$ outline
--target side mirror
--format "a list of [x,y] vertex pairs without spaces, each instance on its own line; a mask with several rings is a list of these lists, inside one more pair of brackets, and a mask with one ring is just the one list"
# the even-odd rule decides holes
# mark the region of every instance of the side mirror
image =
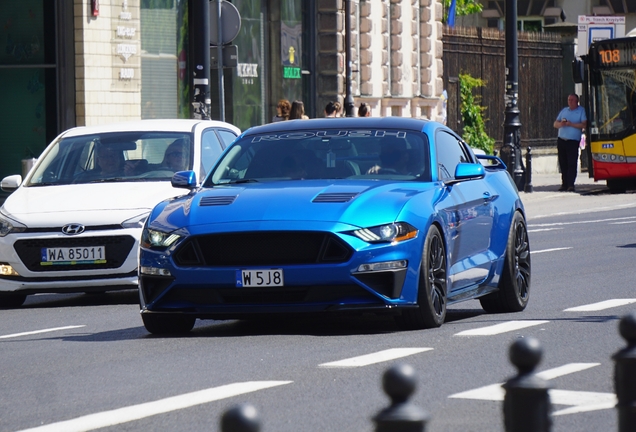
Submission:
[[179,171],[174,174],[171,180],[172,186],[176,188],[183,188],[192,190],[197,187],[197,182],[196,173],[193,171]]
[[4,191],[8,192],[12,192],[20,186],[22,182],[22,175],[11,175],[3,178],[0,184],[0,188]]
[[451,184],[459,182],[465,180],[469,180],[481,178],[485,177],[485,170],[484,166],[480,163],[459,163],[456,168],[454,179],[449,181],[444,182],[447,184]]
[[573,81],[578,84],[582,83],[584,79],[584,62],[581,60],[576,59],[572,61],[572,65]]

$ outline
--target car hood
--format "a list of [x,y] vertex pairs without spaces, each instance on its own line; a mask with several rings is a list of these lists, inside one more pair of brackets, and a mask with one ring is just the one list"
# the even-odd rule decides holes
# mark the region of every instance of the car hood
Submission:
[[186,192],[182,189],[173,188],[168,180],[155,182],[135,182],[65,185],[33,187],[20,187],[7,198],[2,208],[2,213],[30,227],[45,226],[56,226],[67,223],[98,224],[109,224],[118,223],[152,209],[160,201],[180,195]]
[[314,221],[343,223],[354,226],[369,226],[395,221],[407,201],[422,193],[432,193],[433,189],[432,184],[419,182],[357,181],[343,181],[303,180],[296,181],[228,186],[219,186],[202,190],[196,194],[164,203],[156,209],[151,218],[151,226],[165,230],[201,225],[246,222]]

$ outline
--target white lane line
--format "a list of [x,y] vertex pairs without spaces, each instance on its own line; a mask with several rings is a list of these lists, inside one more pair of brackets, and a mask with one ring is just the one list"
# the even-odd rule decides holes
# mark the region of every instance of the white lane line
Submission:
[[455,334],[455,336],[487,336],[500,334],[525,328],[547,323],[550,321],[542,320],[532,320],[516,321],[514,320],[490,326],[475,329],[467,330]]
[[[503,388],[501,387],[503,383],[497,383],[454,394],[448,397],[451,398],[470,399],[479,400],[502,401],[504,398],[505,392]],[[600,365],[600,363],[571,363],[556,368],[550,369],[537,373],[538,376],[544,379],[551,379],[591,368]]]
[[44,333],[69,329],[85,327],[87,325],[76,325],[72,326],[68,326],[53,328],[39,330],[19,333],[0,336],[0,339],[4,339],[18,337],[31,335]]
[[[630,216],[632,217],[627,217],[611,218],[582,221],[558,222],[553,223],[535,224],[528,224],[528,229],[533,229],[537,227],[550,227],[561,226],[574,225],[595,223],[599,223],[619,221],[624,221],[636,219],[636,216]],[[560,214],[555,214],[550,216],[560,215],[573,214],[578,214],[576,213],[562,213]],[[612,209],[611,207],[606,209]]]
[[621,306],[629,304],[636,303],[636,299],[613,299],[586,305],[564,309],[564,312],[577,312],[594,311],[598,311]]
[[427,351],[433,350],[433,348],[393,348],[365,355],[337,361],[320,364],[319,367],[360,367],[392,360],[416,354]]
[[627,221],[623,222],[617,222],[609,223],[613,225],[627,224],[636,223],[636,221]]
[[[571,407],[554,412],[553,415],[565,415],[607,409],[613,409],[618,401],[615,394],[610,393],[575,391],[549,389],[550,402],[555,405],[566,405]],[[448,398],[494,401],[504,401],[505,392],[500,382],[475,389],[453,394]],[[550,379],[591,368],[600,365],[600,363],[573,363],[540,372],[537,375],[544,379]]]
[[550,231],[557,230],[561,230],[564,228],[542,228],[544,229],[540,229],[528,230],[528,233],[539,232]]
[[564,247],[560,248],[554,248],[542,250],[535,251],[531,251],[531,254],[535,254],[547,252],[551,252],[555,251],[572,249],[572,247]]
[[235,383],[184,394],[159,400],[88,415],[65,421],[50,424],[24,430],[19,432],[83,432],[120,424],[156,415],[215,401],[247,393],[291,383],[293,381],[253,381],[249,382]]

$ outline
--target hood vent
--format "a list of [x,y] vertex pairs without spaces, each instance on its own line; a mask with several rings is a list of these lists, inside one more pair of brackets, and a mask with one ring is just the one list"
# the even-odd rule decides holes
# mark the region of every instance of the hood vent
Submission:
[[233,196],[211,196],[203,197],[200,202],[199,206],[214,206],[229,205],[233,203],[237,196],[235,195]]
[[345,203],[350,201],[354,198],[360,193],[357,192],[346,192],[342,193],[324,193],[320,194],[313,199],[313,203]]

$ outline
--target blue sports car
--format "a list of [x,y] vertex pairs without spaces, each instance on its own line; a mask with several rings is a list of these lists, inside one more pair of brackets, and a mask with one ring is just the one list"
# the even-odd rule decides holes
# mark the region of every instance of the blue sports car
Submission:
[[520,312],[527,306],[531,277],[530,251],[523,205],[503,162],[495,156],[475,155],[469,146],[448,127],[432,121],[392,117],[300,120],[275,123],[248,129],[229,146],[200,186],[193,171],[177,172],[171,184],[190,190],[188,194],[161,202],[152,211],[142,232],[139,268],[139,289],[142,321],[149,332],[159,334],[191,331],[197,319],[230,319],[277,313],[391,312],[402,329],[436,328],[444,322],[448,304],[477,298],[487,312]]

